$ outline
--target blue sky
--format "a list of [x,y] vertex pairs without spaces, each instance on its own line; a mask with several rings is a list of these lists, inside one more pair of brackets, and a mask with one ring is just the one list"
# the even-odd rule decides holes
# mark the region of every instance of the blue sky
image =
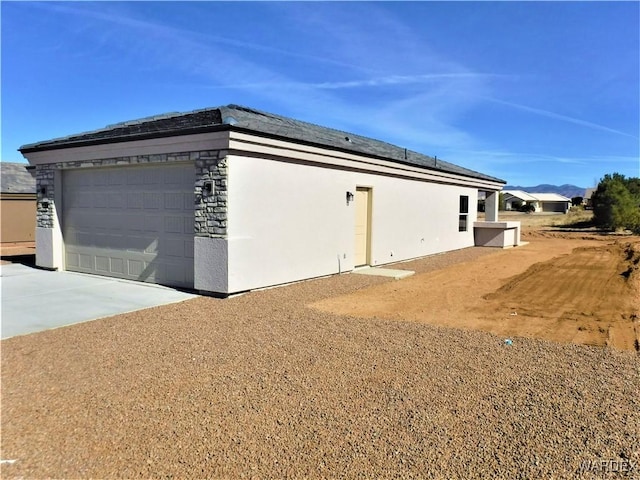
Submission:
[[379,139],[505,179],[510,185],[567,184],[591,187],[607,172],[640,177],[640,59],[640,3],[636,2],[40,2],[1,2],[2,59],[2,161],[24,161],[17,149],[20,145],[103,127],[109,124],[162,113],[197,109],[235,103]]

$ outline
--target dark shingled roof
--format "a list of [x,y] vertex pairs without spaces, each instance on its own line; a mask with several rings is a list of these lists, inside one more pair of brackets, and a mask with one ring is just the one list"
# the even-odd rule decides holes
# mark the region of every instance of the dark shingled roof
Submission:
[[493,177],[381,141],[329,128],[236,105],[230,105],[182,113],[175,112],[111,125],[102,129],[22,146],[19,150],[23,153],[139,139],[189,134],[229,129],[252,132],[270,137],[282,138],[342,151],[359,153],[395,162],[505,184],[503,180]]
[[36,193],[36,183],[35,179],[29,171],[27,170],[28,164],[20,163],[0,162],[0,189],[2,193],[9,193],[32,194]]

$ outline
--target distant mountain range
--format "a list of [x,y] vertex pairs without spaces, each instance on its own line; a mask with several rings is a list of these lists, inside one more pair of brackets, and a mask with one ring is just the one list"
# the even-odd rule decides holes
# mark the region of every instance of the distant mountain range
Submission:
[[503,190],[519,190],[531,193],[556,193],[569,198],[580,196],[584,196],[586,188],[580,187],[574,185],[566,184],[560,186],[547,184],[542,184],[535,186],[516,186],[508,185],[503,188]]

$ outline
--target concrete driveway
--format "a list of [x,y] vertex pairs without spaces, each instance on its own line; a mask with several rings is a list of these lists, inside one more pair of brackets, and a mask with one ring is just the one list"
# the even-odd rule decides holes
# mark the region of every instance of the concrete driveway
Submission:
[[173,303],[196,297],[195,295],[160,286],[105,277],[69,272],[55,272],[42,270],[16,263],[0,265],[1,317],[1,338],[3,339],[87,321],[165,304]]

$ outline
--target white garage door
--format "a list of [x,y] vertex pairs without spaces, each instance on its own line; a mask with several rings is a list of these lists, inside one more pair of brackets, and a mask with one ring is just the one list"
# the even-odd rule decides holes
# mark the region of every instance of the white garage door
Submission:
[[68,270],[181,287],[193,287],[194,203],[195,170],[193,164],[168,164],[148,166],[125,166],[117,168],[97,168],[65,171],[63,177],[63,206],[62,225],[66,255],[66,266]]

